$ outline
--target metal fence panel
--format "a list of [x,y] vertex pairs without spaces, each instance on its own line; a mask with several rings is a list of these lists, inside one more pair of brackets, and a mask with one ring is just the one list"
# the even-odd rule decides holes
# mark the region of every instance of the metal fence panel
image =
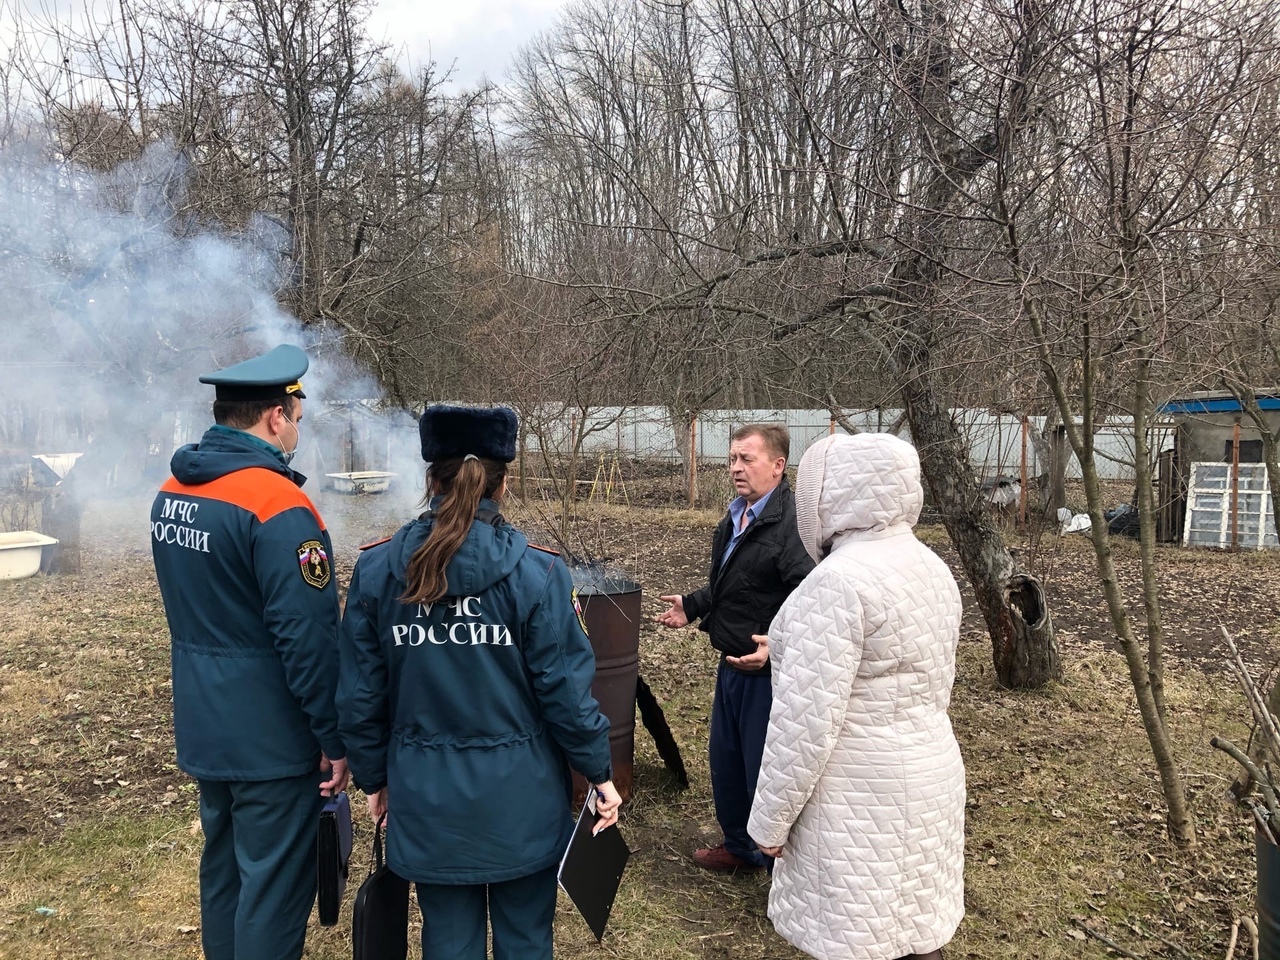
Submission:
[[[626,408],[597,408],[587,413],[583,451],[592,456],[615,453],[626,458],[680,461],[688,444],[688,436],[678,436],[667,407],[638,406]],[[834,424],[827,409],[722,409],[704,411],[696,420],[695,445],[699,459],[714,462],[726,461],[732,432],[746,423],[783,423],[791,433],[791,462],[797,463],[811,444],[843,427]],[[1019,478],[1023,461],[1022,418],[975,409],[957,409],[950,412],[967,444],[970,461],[980,479],[1004,476]],[[1120,418],[1098,429],[1094,439],[1100,480],[1133,481],[1134,448],[1131,421]],[[911,440],[901,408],[843,411],[842,418],[860,431],[880,432],[901,424],[898,435]],[[577,414],[550,422],[541,430],[553,454],[568,455],[577,426]],[[1044,472],[1029,436],[1026,449],[1027,471],[1032,477]],[[1081,470],[1073,455],[1065,466],[1068,479],[1081,479]],[[1028,417],[1029,429],[1038,435],[1044,429],[1045,417]],[[527,450],[541,450],[537,436],[528,437]]]

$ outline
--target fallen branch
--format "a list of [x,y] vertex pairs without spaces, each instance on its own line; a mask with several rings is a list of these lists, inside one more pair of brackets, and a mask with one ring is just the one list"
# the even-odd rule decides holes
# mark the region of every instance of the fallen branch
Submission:
[[1156,933],[1148,931],[1130,922],[1129,929],[1144,939],[1153,938],[1158,940],[1185,960],[1194,960],[1191,954],[1177,944]]
[[1241,917],[1233,921],[1232,928],[1225,960],[1234,960],[1238,939],[1239,928],[1244,927],[1250,936],[1252,960],[1259,960],[1259,947],[1257,927],[1251,917]]
[[1251,950],[1251,956],[1252,960],[1259,960],[1259,934],[1257,926],[1252,918],[1247,916],[1242,918],[1241,925],[1246,929],[1250,936]]
[[1246,754],[1230,741],[1222,737],[1214,736],[1210,742],[1211,746],[1226,753],[1239,762],[1254,779],[1263,795],[1272,822],[1280,823],[1280,804],[1269,779]]
[[1132,952],[1128,950],[1106,936],[1091,928],[1082,921],[1073,918],[1072,922],[1087,935],[1094,938],[1119,954],[1132,960],[1144,960],[1143,956]]
[[1280,757],[1280,727],[1268,708],[1265,699],[1254,682],[1240,653],[1231,636],[1224,626],[1220,624],[1218,628],[1220,634],[1226,642],[1231,653],[1231,660],[1229,665],[1243,688],[1251,711],[1258,726],[1262,733],[1271,756]]

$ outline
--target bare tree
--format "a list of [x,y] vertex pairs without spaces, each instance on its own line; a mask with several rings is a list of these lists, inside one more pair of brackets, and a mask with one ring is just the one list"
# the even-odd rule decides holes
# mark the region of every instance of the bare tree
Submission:
[[[1158,395],[1206,374],[1192,359],[1207,341],[1206,332],[1232,271],[1222,240],[1235,232],[1238,209],[1233,183],[1254,137],[1252,119],[1259,90],[1274,82],[1275,42],[1269,18],[1250,6],[1226,0],[1192,9],[1139,3],[1024,6],[1021,30],[1040,52],[1013,72],[996,197],[1007,257],[1036,355],[1082,469],[1098,568],[1115,632],[1125,656],[1169,807],[1169,834],[1178,843],[1194,843],[1195,835],[1166,723],[1163,620],[1160,604],[1149,432]],[[1093,432],[1110,407],[1132,416],[1141,538],[1143,627],[1135,625],[1115,572]]]

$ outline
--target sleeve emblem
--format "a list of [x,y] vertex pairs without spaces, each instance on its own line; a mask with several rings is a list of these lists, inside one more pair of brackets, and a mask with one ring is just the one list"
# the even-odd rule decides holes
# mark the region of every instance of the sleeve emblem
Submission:
[[307,584],[317,589],[324,589],[331,581],[331,568],[326,549],[320,541],[310,540],[302,543],[297,549],[297,557],[302,578]]
[[589,636],[589,633],[582,608],[577,591],[575,588],[572,592],[572,602],[574,610],[583,633]]

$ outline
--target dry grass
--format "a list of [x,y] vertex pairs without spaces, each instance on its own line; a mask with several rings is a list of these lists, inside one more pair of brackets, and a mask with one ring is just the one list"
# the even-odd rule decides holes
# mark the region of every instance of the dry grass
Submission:
[[[1161,798],[1123,663],[1105,642],[1093,600],[1079,596],[1058,618],[1071,636],[1065,682],[1037,694],[1011,694],[994,687],[986,642],[971,628],[962,647],[952,713],[969,772],[966,916],[949,958],[1085,958],[1113,955],[1075,926],[1080,920],[1141,956],[1178,956],[1165,940],[1194,958],[1222,958],[1232,917],[1252,911],[1252,835],[1245,817],[1223,799],[1234,766],[1206,745],[1213,733],[1246,740],[1242,700],[1227,676],[1176,659],[1170,666],[1169,698],[1179,757],[1190,785],[1201,844],[1191,852],[1174,849],[1164,838]],[[0,643],[0,958],[198,957],[197,854],[194,787],[172,767],[167,640],[148,560],[127,525],[98,525],[84,576],[0,584],[0,606],[8,612]],[[716,877],[697,871],[687,858],[696,845],[717,839],[704,756],[714,661],[701,633],[660,631],[649,623],[642,632],[641,670],[661,699],[694,780],[689,792],[676,791],[642,729],[637,733],[637,789],[622,826],[635,854],[603,948],[563,901],[557,921],[558,954],[646,958],[794,958],[800,956],[772,933],[766,918],[768,882],[760,876]],[[582,521],[646,588],[646,613],[658,612],[657,593],[694,586],[704,571],[711,513],[594,508]],[[1274,577],[1272,560],[1170,553],[1168,589],[1194,603],[1213,578]],[[349,956],[346,916],[339,928],[312,931],[307,956],[332,960]],[[1087,542],[1063,546],[1062,567],[1088,567]],[[356,872],[365,868],[369,829],[360,823]]]

